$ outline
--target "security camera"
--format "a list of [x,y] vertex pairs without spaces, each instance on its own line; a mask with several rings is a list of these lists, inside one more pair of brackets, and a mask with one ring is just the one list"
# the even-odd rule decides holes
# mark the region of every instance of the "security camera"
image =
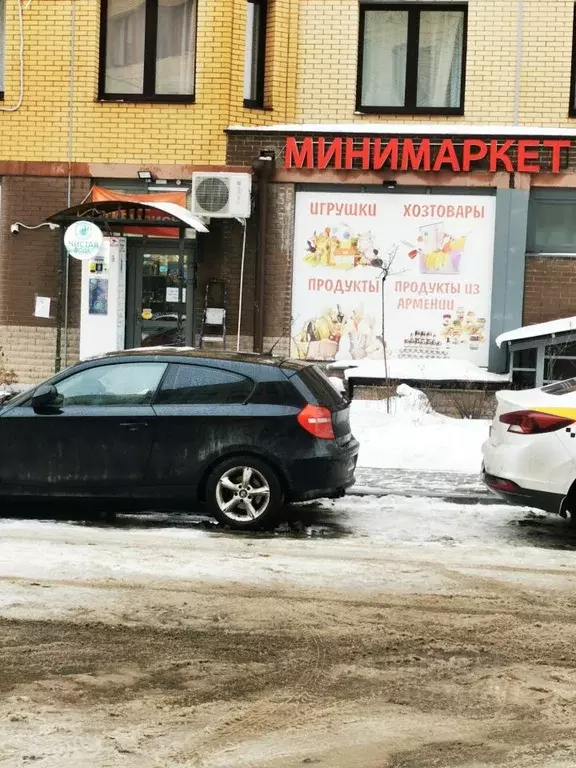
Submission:
[[10,230],[13,235],[15,235],[19,234],[20,228],[18,224],[15,223],[11,225]]

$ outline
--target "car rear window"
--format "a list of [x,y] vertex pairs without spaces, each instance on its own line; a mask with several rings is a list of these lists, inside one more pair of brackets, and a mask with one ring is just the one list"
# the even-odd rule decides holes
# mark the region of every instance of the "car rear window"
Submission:
[[226,370],[190,364],[172,364],[157,396],[156,405],[197,405],[220,404],[240,404],[245,402],[250,395],[254,387],[253,382],[245,377]]
[[305,402],[303,397],[290,381],[268,381],[257,383],[254,391],[249,401],[252,404],[262,404],[301,407]]
[[564,381],[558,382],[542,387],[542,391],[547,394],[554,395],[561,395],[570,394],[576,392],[576,378],[572,378]]
[[317,366],[309,366],[300,371],[300,377],[317,401],[319,405],[329,407],[341,407],[345,400],[332,384],[322,371]]

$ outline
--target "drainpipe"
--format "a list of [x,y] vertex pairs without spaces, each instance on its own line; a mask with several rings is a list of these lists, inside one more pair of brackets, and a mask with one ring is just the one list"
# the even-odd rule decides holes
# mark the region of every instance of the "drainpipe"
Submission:
[[64,306],[65,302],[66,280],[65,280],[69,257],[64,244],[64,228],[61,224],[60,235],[60,257],[59,280],[59,289],[57,302],[56,323],[55,369],[56,374],[63,368],[63,340],[66,340],[63,331],[65,319],[65,315]]
[[257,353],[262,353],[264,344],[264,317],[265,283],[266,238],[268,211],[268,187],[269,181],[274,171],[274,154],[261,152],[258,158],[253,161],[252,167],[258,180],[258,238],[256,254],[255,277],[254,320],[253,350]]

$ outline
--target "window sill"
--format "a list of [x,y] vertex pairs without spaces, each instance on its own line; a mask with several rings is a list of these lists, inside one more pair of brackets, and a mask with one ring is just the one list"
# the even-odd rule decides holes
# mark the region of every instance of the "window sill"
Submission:
[[434,115],[443,116],[464,116],[464,107],[450,108],[417,108],[417,109],[401,107],[386,107],[358,106],[353,114],[360,115],[372,115],[376,114],[385,115],[414,116],[430,116]]
[[180,96],[176,95],[157,95],[153,96],[135,95],[127,95],[116,94],[112,95],[99,95],[95,101],[102,103],[128,103],[137,104],[142,103],[157,104],[195,104],[195,96],[191,95]]
[[261,102],[257,100],[244,99],[243,104],[244,108],[270,112],[272,111],[272,107],[267,107]]

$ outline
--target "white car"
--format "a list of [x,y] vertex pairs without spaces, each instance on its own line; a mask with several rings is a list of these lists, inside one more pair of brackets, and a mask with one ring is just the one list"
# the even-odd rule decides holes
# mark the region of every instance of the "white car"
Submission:
[[535,389],[518,391],[504,391],[497,393],[497,410],[490,432],[490,436],[483,446],[483,467],[484,481],[490,489],[510,502],[540,509],[565,516],[576,510],[576,378]]

